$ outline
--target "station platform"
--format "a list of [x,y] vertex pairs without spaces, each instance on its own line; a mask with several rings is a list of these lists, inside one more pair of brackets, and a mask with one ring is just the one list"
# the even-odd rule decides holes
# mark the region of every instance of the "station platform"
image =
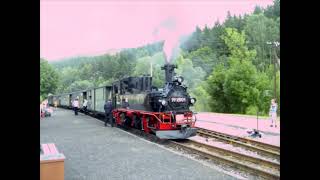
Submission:
[[64,166],[65,180],[88,180],[121,179],[125,180],[128,179],[132,180],[151,179],[155,180],[166,179],[184,180],[199,179],[203,180],[216,179],[222,180],[237,179],[236,177],[215,169],[185,156],[170,151],[160,145],[149,142],[118,128],[104,127],[103,122],[91,117],[79,113],[78,117],[74,115],[73,111],[61,109],[56,109],[50,117],[40,120],[40,143],[46,143],[50,142],[54,143],[57,147],[65,156]]
[[[197,114],[197,119],[196,126],[198,127],[216,131],[224,133],[241,137],[245,137],[250,138],[247,132],[248,130],[257,129],[257,116],[239,115],[231,114],[215,113],[211,113],[203,112]],[[254,140],[278,146],[280,146],[280,123],[279,118],[277,122],[277,127],[270,127],[271,121],[269,118],[263,117],[258,117],[258,130],[261,132],[262,136],[261,138],[254,138]]]

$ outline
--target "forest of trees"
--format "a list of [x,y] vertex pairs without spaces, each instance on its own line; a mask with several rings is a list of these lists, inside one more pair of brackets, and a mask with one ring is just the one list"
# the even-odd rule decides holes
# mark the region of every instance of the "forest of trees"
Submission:
[[43,99],[47,97],[50,92],[53,93],[55,92],[58,86],[59,82],[59,76],[56,70],[45,60],[40,58],[40,101],[41,103]]
[[[195,27],[195,31],[181,42],[177,55],[173,62],[178,65],[177,73],[183,76],[192,96],[197,98],[195,111],[208,111],[229,113],[256,114],[258,109],[263,115],[267,114],[270,103],[270,99],[274,97],[275,77],[276,79],[276,98],[280,106],[280,47],[275,45],[271,42],[280,42],[280,0],[275,0],[273,5],[263,8],[257,6],[252,14],[246,14],[242,16],[233,16],[229,12],[226,19],[223,23],[215,22],[215,26],[202,29]],[[41,73],[47,70],[48,74],[41,74],[41,96],[45,97],[49,93],[59,93],[70,92],[82,89],[111,84],[114,80],[127,76],[150,74],[151,65],[154,85],[160,87],[164,81],[164,74],[160,67],[165,63],[164,56],[162,51],[163,41],[132,49],[125,49],[115,55],[103,55],[91,57],[77,57],[47,64],[46,60],[41,60]]]

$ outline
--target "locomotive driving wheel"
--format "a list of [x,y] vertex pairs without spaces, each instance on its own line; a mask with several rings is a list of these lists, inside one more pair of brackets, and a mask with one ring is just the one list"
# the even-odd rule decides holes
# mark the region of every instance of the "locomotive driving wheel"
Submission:
[[124,121],[125,126],[130,127],[131,127],[131,123],[132,121],[129,117],[125,117],[125,123]]
[[125,113],[122,113],[120,114],[121,124],[127,127],[130,127],[131,125],[132,120],[127,116],[126,117]]
[[141,122],[141,118],[136,115],[133,116],[134,123],[134,127],[137,129],[141,130],[142,128],[141,129],[142,125]]
[[125,113],[121,113],[120,116],[120,120],[122,125],[123,124],[124,126],[126,115],[125,117]]

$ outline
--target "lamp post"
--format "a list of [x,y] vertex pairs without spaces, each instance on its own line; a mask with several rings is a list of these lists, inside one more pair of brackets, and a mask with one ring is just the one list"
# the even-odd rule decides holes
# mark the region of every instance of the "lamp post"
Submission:
[[[276,82],[276,66],[278,62],[277,61],[278,57],[277,59],[276,49],[279,45],[280,47],[280,43],[276,41],[274,42],[267,42],[268,45],[271,45],[270,51],[271,52],[271,49],[274,48],[273,54],[274,56],[273,60],[274,68],[274,97],[277,101],[276,85],[277,85]],[[272,52],[271,54],[270,52],[270,58],[272,56]],[[280,66],[280,63],[279,64]]]
[[274,93],[275,95],[274,96],[277,101],[276,84],[277,86],[276,81],[276,70],[277,60],[276,56],[277,58],[276,52],[276,48],[281,44],[278,42],[274,42],[274,75],[275,77],[274,81],[274,85],[275,89],[274,87]]
[[150,67],[150,74],[152,78],[152,69],[153,71],[152,62],[152,58],[150,61],[150,65],[151,69]]

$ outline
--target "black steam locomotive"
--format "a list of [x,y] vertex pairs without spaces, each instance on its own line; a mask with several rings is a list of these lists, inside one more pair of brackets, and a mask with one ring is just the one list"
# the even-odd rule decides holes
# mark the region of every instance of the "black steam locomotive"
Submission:
[[189,107],[193,105],[196,101],[196,99],[190,97],[187,91],[187,87],[182,85],[183,77],[179,76],[174,76],[174,69],[178,67],[175,65],[167,64],[161,69],[165,70],[165,78],[166,82],[164,87],[160,89],[152,86],[152,77],[148,76],[136,77],[131,77],[125,78],[113,84],[114,102],[119,102],[113,105],[118,108],[121,103],[121,100],[126,99],[130,102],[130,109],[134,109],[139,110],[155,112],[172,112],[176,114],[182,114],[186,112],[186,111],[190,111]]

